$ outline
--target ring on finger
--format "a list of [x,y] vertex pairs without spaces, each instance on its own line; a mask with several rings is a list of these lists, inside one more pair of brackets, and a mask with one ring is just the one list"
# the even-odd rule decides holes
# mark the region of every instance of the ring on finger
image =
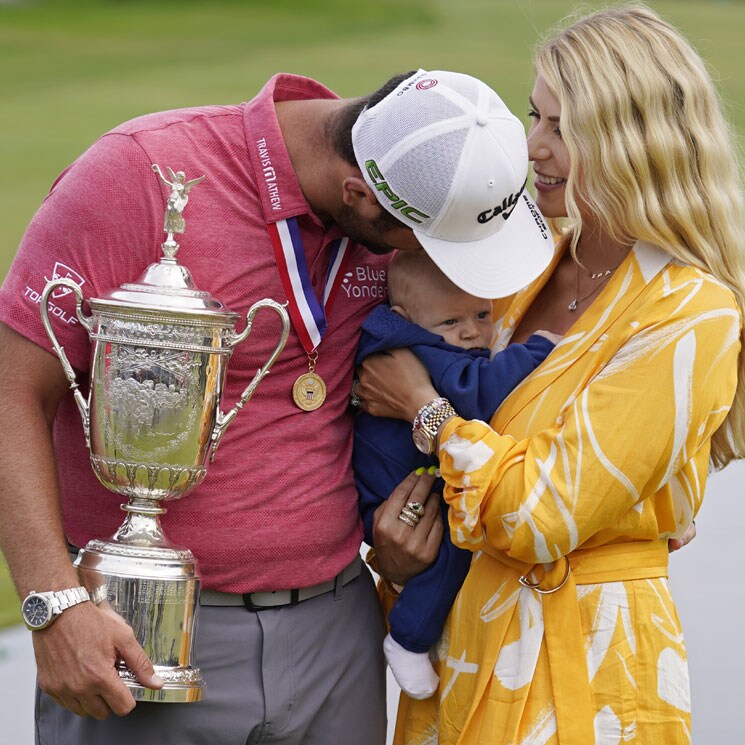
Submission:
[[407,503],[405,510],[407,509],[414,513],[417,517],[421,517],[424,513],[424,507],[421,502],[415,501],[411,501]]
[[420,519],[420,515],[412,510],[407,506],[402,509],[400,514],[404,515],[410,519],[414,521],[415,525]]
[[418,520],[413,519],[407,515],[403,511],[399,514],[398,519],[409,526],[415,529]]
[[359,380],[355,379],[352,384],[350,396],[350,404],[354,407],[359,407],[361,404],[361,399],[358,395],[356,391],[357,387],[359,383]]

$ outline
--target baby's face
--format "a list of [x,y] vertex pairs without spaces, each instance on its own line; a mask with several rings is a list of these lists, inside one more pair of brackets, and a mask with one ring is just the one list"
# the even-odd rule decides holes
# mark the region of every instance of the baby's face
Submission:
[[447,343],[466,349],[485,348],[490,346],[493,333],[491,301],[474,297],[454,287],[443,290],[439,287],[437,292],[427,293],[424,281],[406,304],[406,310],[409,320],[431,332],[442,336]]

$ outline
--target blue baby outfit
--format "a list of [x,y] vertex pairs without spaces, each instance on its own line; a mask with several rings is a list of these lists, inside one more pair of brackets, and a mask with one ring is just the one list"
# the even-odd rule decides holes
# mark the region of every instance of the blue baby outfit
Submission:
[[[480,419],[487,422],[507,395],[546,358],[554,347],[553,343],[541,336],[531,336],[525,344],[512,344],[491,359],[489,350],[467,350],[447,344],[443,338],[407,321],[385,305],[378,305],[364,322],[356,360],[356,365],[371,354],[396,348],[409,348],[426,367],[439,394],[449,399],[459,415],[467,419]],[[355,422],[353,461],[366,542],[372,545],[373,512],[410,472],[422,466],[438,465],[437,457],[424,455],[413,445],[410,422],[373,416],[360,411]],[[472,553],[455,547],[446,529],[436,561],[426,570],[407,582],[388,617],[392,639],[411,652],[426,652],[439,638],[447,616],[470,565]],[[438,478],[433,490],[441,493],[443,485]],[[442,502],[443,517],[447,522],[447,506]]]

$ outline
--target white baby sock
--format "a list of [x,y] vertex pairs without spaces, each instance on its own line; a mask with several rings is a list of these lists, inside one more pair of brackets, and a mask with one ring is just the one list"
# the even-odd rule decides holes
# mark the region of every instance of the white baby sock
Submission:
[[388,634],[384,641],[384,652],[396,681],[404,692],[414,699],[426,699],[434,694],[438,686],[439,678],[431,664],[428,653],[416,653],[405,649]]

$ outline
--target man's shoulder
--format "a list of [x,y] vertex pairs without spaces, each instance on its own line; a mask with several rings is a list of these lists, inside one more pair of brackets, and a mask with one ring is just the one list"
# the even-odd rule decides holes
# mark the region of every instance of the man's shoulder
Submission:
[[213,105],[184,108],[163,111],[146,114],[127,121],[112,129],[108,134],[118,134],[138,136],[175,128],[181,126],[197,127],[201,125],[208,126],[218,118],[242,117],[245,104],[238,104],[234,105]]

